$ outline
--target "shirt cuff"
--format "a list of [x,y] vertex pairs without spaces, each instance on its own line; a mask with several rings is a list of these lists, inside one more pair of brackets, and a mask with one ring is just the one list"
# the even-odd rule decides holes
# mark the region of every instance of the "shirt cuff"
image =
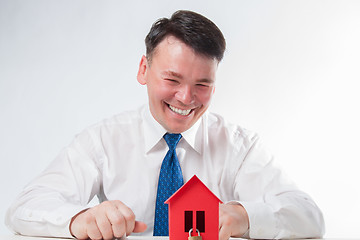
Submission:
[[249,227],[248,236],[243,236],[256,239],[275,239],[278,234],[277,221],[274,212],[270,206],[264,203],[246,202],[236,201],[244,207],[248,215],[249,219]]
[[88,208],[88,206],[81,206],[69,204],[65,204],[57,209],[55,212],[52,212],[48,219],[49,223],[55,228],[49,227],[50,234],[53,236],[59,236],[67,238],[73,238],[75,237],[71,235],[69,227],[72,217],[73,217],[80,212]]
[[71,235],[69,227],[72,217],[84,209],[88,208],[88,206],[82,206],[71,204],[63,204],[62,206],[50,211],[38,210],[22,209],[18,209],[14,216],[15,220],[14,226],[10,227],[17,233],[24,235],[33,236],[54,237],[71,238],[75,238]]

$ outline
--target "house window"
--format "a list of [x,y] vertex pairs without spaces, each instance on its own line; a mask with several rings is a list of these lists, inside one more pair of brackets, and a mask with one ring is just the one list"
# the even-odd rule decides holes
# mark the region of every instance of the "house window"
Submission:
[[205,211],[196,211],[196,228],[201,232],[205,232]]
[[189,232],[192,227],[193,229],[193,211],[185,211],[185,232]]
[[[201,232],[205,232],[205,211],[196,211],[196,229],[197,229]],[[185,211],[185,218],[184,216],[185,222],[185,232],[189,232],[193,227],[193,211]],[[195,230],[194,231],[195,233]]]

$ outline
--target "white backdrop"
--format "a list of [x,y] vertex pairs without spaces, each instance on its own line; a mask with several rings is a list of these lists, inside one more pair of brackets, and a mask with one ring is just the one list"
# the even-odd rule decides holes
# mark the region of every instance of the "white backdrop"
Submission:
[[[0,201],[0,220],[4,219],[6,209],[28,181],[36,176],[72,140],[73,136],[88,126],[121,111],[135,108],[147,102],[146,89],[136,82],[137,66],[145,49],[143,41],[152,23],[160,17],[169,17],[176,9],[190,9],[203,14],[211,19],[222,29],[228,44],[226,55],[218,70],[216,91],[211,110],[223,115],[229,120],[259,133],[277,158],[279,163],[303,190],[311,194],[324,213],[327,227],[326,237],[359,237],[360,196],[359,183],[360,139],[359,87],[360,73],[360,1],[319,1],[315,0],[285,1],[232,1],[186,0],[169,3],[165,0],[139,1],[9,0],[0,0],[0,182],[2,191]],[[10,234],[5,226],[0,224],[0,234]]]

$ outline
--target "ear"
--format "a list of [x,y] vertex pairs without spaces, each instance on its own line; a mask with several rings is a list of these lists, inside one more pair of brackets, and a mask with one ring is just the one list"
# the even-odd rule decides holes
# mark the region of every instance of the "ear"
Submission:
[[215,89],[216,87],[214,85],[212,92],[213,95],[215,93]]
[[146,76],[148,64],[147,63],[147,58],[143,55],[140,62],[137,76],[137,80],[140,84],[145,85],[146,83]]

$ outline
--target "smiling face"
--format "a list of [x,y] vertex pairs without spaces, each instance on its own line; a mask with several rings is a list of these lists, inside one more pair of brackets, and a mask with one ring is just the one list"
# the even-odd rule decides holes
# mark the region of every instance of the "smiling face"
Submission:
[[189,47],[183,42],[172,36],[167,36],[156,48],[151,59],[151,64],[144,55],[142,58],[140,64],[137,78],[140,83],[147,86],[150,110],[153,117],[170,133],[181,133],[192,127],[208,108],[215,89],[215,77],[218,64],[218,60],[195,53],[193,49]]

